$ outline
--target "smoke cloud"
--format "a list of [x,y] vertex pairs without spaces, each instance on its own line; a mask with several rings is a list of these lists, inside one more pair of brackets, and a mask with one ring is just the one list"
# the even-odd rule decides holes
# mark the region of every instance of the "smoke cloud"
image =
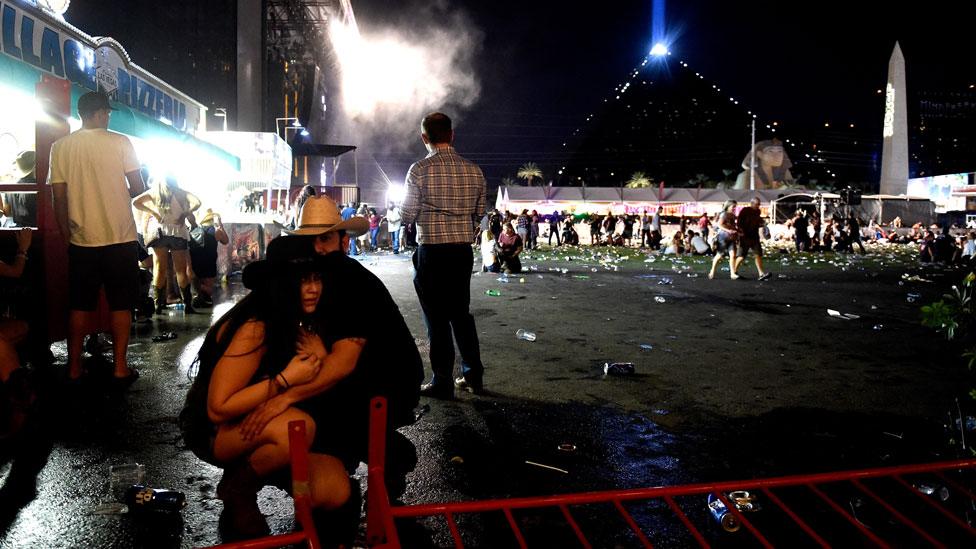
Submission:
[[374,26],[364,20],[360,29],[355,22],[335,22],[330,29],[330,37],[338,63],[344,124],[343,137],[368,151],[387,154],[407,151],[417,146],[420,121],[424,114],[434,110],[445,111],[456,120],[478,100],[481,86],[474,62],[480,51],[484,35],[463,11],[452,9],[444,2],[436,2],[417,9],[400,8],[409,19],[400,19],[395,26]]

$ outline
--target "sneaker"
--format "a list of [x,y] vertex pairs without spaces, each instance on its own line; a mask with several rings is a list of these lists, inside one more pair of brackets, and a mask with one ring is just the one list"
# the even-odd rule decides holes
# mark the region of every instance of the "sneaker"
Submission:
[[768,272],[765,273],[759,276],[758,280],[763,281],[768,279],[771,277],[772,273]]
[[454,397],[454,391],[453,387],[439,384],[427,383],[421,386],[420,391],[420,395],[423,396],[445,400],[452,400]]
[[464,391],[470,392],[476,395],[484,394],[484,387],[482,382],[475,383],[468,380],[463,376],[455,378],[454,383],[455,387]]

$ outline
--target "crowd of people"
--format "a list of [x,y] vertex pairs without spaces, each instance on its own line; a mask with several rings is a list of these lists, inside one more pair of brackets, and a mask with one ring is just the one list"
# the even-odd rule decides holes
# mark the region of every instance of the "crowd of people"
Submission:
[[[666,254],[713,255],[709,279],[726,258],[734,280],[751,253],[761,281],[771,276],[763,263],[763,240],[772,238],[756,198],[743,208],[727,201],[718,215],[683,218],[669,240],[663,234],[662,208],[639,215],[592,215],[581,219],[561,212],[486,212],[486,182],[480,168],[455,152],[452,121],[440,112],[423,118],[421,137],[430,154],[410,167],[403,206],[390,204],[383,214],[365,204],[338,204],[307,186],[299,195],[293,217],[267,247],[266,257],[245,266],[241,283],[250,291],[209,328],[199,351],[179,422],[185,442],[198,458],[224,470],[216,492],[224,505],[220,520],[226,538],[253,538],[270,530],[257,504],[257,492],[270,483],[288,488],[289,421],[305,421],[310,474],[309,493],[321,531],[335,543],[350,543],[362,510],[355,470],[366,459],[370,399],[377,395],[388,398],[386,480],[389,497],[394,500],[406,489],[406,476],[417,464],[416,448],[398,429],[415,421],[414,410],[421,396],[452,400],[456,390],[485,394],[485,373],[475,321],[470,312],[470,283],[475,247],[480,247],[484,271],[520,273],[522,251],[536,249],[545,235],[549,245],[579,245],[578,226],[588,228],[590,245],[637,246]],[[172,176],[146,180],[129,139],[107,130],[111,107],[105,95],[91,92],[78,100],[82,129],[56,142],[51,153],[51,180],[57,224],[67,245],[69,302],[67,372],[71,384],[87,378],[81,359],[83,338],[96,331],[95,314],[101,292],[108,300],[113,358],[112,381],[123,389],[139,378],[126,356],[133,317],[151,300],[149,315],[166,310],[168,280],[173,279],[186,313],[214,305],[217,245],[228,242],[219,215],[209,210],[197,220],[202,204]],[[976,251],[976,233],[957,243],[946,230],[892,230],[869,223],[864,230],[855,215],[822,221],[800,210],[779,238],[792,238],[798,251],[853,251],[868,230],[878,240],[917,242],[924,261],[972,261]],[[419,348],[389,290],[379,278],[351,256],[378,249],[384,221],[394,255],[413,248],[414,286],[427,330],[431,376],[426,384]],[[5,313],[0,319],[1,437],[10,436],[23,426],[36,398],[16,351],[29,329],[24,321]],[[30,229],[16,234],[17,251],[12,262],[0,262],[0,277],[22,277],[32,242]],[[455,352],[461,354],[460,376],[454,373]]]

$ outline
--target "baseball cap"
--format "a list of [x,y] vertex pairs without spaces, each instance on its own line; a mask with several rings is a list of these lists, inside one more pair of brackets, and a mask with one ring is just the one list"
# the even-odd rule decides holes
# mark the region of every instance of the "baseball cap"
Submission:
[[88,92],[80,97],[77,104],[79,114],[84,115],[93,113],[102,110],[117,110],[111,106],[107,95],[101,92]]

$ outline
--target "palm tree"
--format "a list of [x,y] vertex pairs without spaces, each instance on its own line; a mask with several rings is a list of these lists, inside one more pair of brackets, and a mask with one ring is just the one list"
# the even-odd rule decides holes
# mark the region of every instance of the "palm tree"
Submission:
[[532,180],[536,178],[542,179],[543,175],[541,169],[533,162],[528,162],[520,167],[517,173],[517,177],[525,180],[528,186],[532,186]]
[[652,183],[651,179],[647,177],[645,173],[639,171],[634,173],[628,181],[625,186],[627,188],[645,188],[650,187]]

